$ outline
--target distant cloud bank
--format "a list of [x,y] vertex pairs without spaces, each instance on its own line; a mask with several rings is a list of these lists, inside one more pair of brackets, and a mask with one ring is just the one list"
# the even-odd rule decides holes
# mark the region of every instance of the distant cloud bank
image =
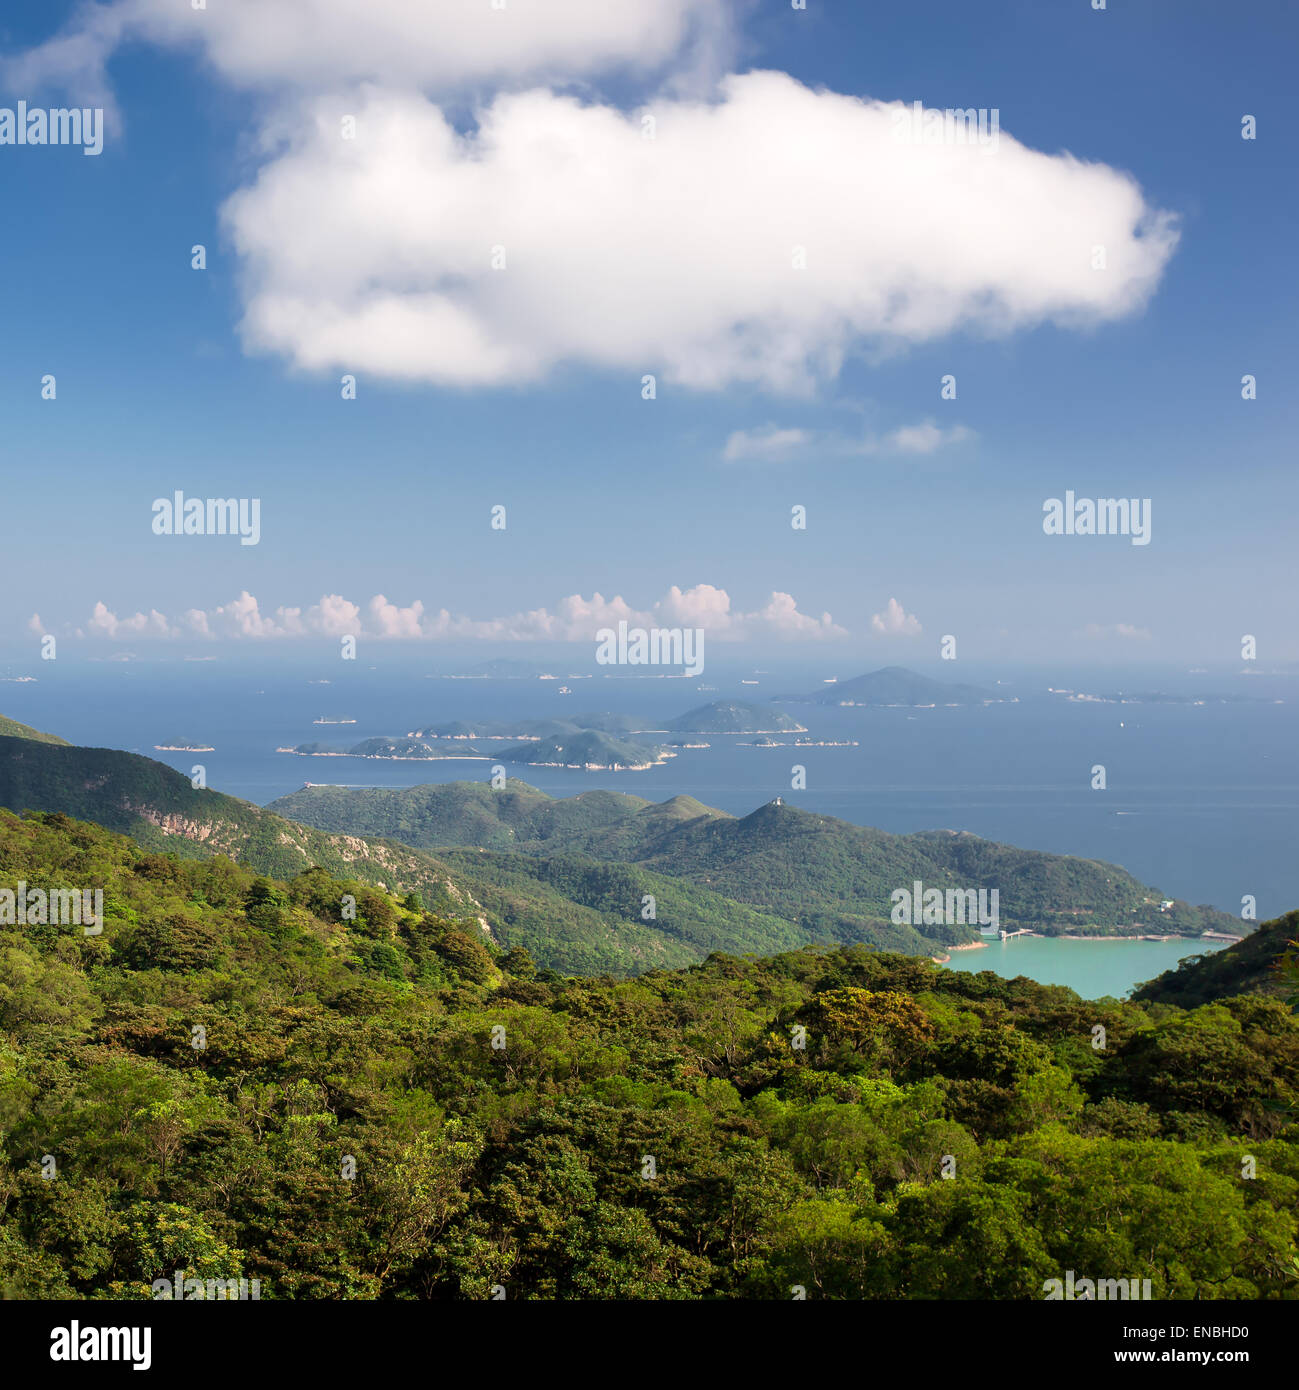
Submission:
[[[499,641],[594,641],[598,630],[625,620],[629,625],[648,627],[700,627],[716,640],[812,640],[845,637],[848,631],[835,623],[828,612],[816,617],[800,612],[792,595],[774,591],[765,605],[751,612],[737,610],[726,590],[702,583],[686,590],[674,586],[648,610],[636,610],[619,595],[609,599],[596,592],[589,599],[577,594],[561,599],[552,609],[540,608],[498,618],[478,619],[426,607],[421,600],[402,607],[380,593],[361,605],[337,594],[324,596],[310,607],[279,607],[264,613],[256,597],[244,590],[231,602],[209,609],[190,609],[175,617],[153,609],[121,617],[102,602],[96,603],[90,618],[72,630],[77,637],[115,640],[164,639],[263,640],[360,635],[385,640],[481,639]],[[28,624],[34,632],[47,629],[35,614]]]

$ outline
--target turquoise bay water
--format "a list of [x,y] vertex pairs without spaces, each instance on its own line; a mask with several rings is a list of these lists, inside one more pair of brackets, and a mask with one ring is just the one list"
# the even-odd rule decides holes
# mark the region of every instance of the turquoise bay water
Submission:
[[1007,978],[1022,975],[1044,984],[1066,985],[1085,998],[1124,997],[1137,985],[1175,967],[1184,957],[1215,952],[1229,943],[1196,939],[1091,941],[1041,937],[1016,937],[975,949],[952,952],[949,968],[970,972],[989,970]]

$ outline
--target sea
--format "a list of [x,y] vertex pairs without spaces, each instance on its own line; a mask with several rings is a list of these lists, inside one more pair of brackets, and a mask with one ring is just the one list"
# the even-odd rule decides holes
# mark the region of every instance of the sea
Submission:
[[[994,688],[1004,704],[911,709],[777,703],[827,746],[794,748],[791,734],[771,735],[778,747],[750,747],[751,735],[702,735],[707,748],[683,749],[660,767],[604,772],[511,765],[507,773],[557,797],[603,786],[658,802],[681,793],[740,816],[779,795],[789,804],[894,832],[955,828],[1021,847],[1110,861],[1170,896],[1240,915],[1252,905],[1259,921],[1299,906],[1299,678],[1289,672],[1142,670],[945,669],[936,662],[925,674]],[[142,753],[188,774],[201,763],[209,786],[263,805],[310,782],[385,787],[489,778],[495,758],[419,762],[305,757],[275,750],[308,741],[346,745],[458,719],[526,719],[604,710],[645,715],[648,726],[711,700],[774,701],[870,670],[868,663],[834,669],[826,660],[771,668],[710,664],[702,677],[629,674],[629,668],[590,668],[590,658],[556,658],[544,668],[555,679],[455,679],[458,669],[390,646],[370,664],[321,653],[198,660],[77,661],[0,665],[0,712],[73,741]],[[1094,994],[1121,994],[1187,954],[1219,948],[1204,942],[1072,942],[1018,938],[953,956],[951,968],[1021,974]],[[1154,692],[1204,703],[1118,703],[1077,697]],[[154,746],[179,742],[212,745],[211,753],[167,752]],[[805,769],[803,789],[794,789],[795,766]]]

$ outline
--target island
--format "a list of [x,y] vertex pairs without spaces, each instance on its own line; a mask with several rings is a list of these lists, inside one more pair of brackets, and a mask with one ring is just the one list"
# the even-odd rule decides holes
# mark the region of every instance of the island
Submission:
[[1151,692],[1116,692],[1095,694],[1048,687],[1048,695],[1063,697],[1067,702],[1142,705],[1150,704],[1188,706],[1203,706],[1211,704],[1236,704],[1285,703],[1281,700],[1237,694],[1183,695],[1157,691]]
[[348,757],[400,761],[459,760],[496,760],[539,766],[571,767],[594,771],[611,770],[643,770],[660,764],[676,754],[664,748],[619,740],[600,731],[566,731],[552,737],[527,739],[503,748],[488,751],[458,735],[437,742],[409,736],[403,738],[375,737],[344,747],[313,742],[275,749],[279,752],[312,757]]
[[742,734],[805,733],[808,729],[789,716],[768,706],[742,701],[729,701],[721,700],[700,706],[668,722],[668,732],[724,734],[731,733]]
[[292,747],[277,747],[276,752],[317,757],[358,757],[383,760],[423,760],[487,758],[486,754],[471,746],[458,748],[440,747],[415,739],[370,738],[350,747],[340,747],[316,742],[300,744]]
[[813,692],[779,697],[781,703],[804,703],[828,706],[900,706],[905,707],[972,706],[1008,702],[1006,698],[990,690],[972,685],[939,681],[901,667],[887,667],[848,680],[823,683],[824,688]]
[[649,716],[605,711],[581,713],[561,718],[518,720],[457,721],[432,723],[412,730],[407,737],[429,741],[451,739],[508,739],[515,742],[553,738],[588,731],[604,733],[616,737],[639,734],[710,734],[807,733],[806,727],[773,707],[740,701],[715,701],[666,720]]
[[556,736],[533,743],[523,743],[504,750],[499,754],[502,760],[523,763],[534,766],[577,768],[590,771],[642,771],[660,765],[675,754],[666,748],[617,740],[600,731],[581,731],[574,734]]

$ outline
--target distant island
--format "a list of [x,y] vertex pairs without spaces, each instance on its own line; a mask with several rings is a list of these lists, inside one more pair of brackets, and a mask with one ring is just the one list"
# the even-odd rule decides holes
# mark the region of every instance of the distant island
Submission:
[[153,745],[156,751],[194,752],[208,752],[215,751],[214,746],[183,739],[177,739],[165,743]]
[[742,747],[755,747],[772,748],[785,747],[808,748],[820,748],[855,747],[860,746],[858,740],[817,740],[807,739],[779,740],[765,736],[749,740],[742,740],[736,745]]
[[1235,694],[1187,695],[1162,692],[1117,692],[1101,694],[1094,694],[1059,688],[1048,688],[1048,695],[1063,697],[1067,702],[1125,704],[1152,704],[1190,706],[1201,706],[1211,704],[1284,703],[1277,699]]
[[[496,659],[481,663],[465,671],[442,675],[440,679],[531,680],[554,680],[559,678],[551,669],[538,663],[508,659]],[[589,678],[581,673],[568,673],[566,679]]]
[[292,747],[278,747],[277,752],[318,757],[359,757],[386,760],[426,760],[472,758],[484,758],[488,755],[471,746],[455,748],[441,747],[413,738],[400,739],[376,737],[364,740],[350,747],[342,747],[316,742],[303,743]]
[[425,740],[509,739],[516,741],[553,738],[585,731],[597,731],[613,735],[680,733],[699,734],[807,732],[806,727],[773,707],[740,701],[716,701],[695,708],[666,721],[642,715],[601,712],[577,714],[560,718],[513,721],[456,721],[433,724],[410,731],[409,738]]
[[537,766],[556,766],[594,771],[615,770],[643,770],[660,764],[675,754],[663,748],[616,739],[602,732],[587,730],[565,730],[547,738],[534,737],[503,748],[487,751],[455,734],[440,743],[410,736],[403,738],[371,737],[347,748],[314,742],[277,748],[277,752],[314,757],[352,757],[397,761],[460,760],[498,760]]
[[826,682],[821,689],[803,694],[780,697],[781,703],[806,703],[827,706],[896,706],[913,707],[968,706],[1007,702],[1006,698],[988,689],[967,684],[939,681],[901,667],[886,667],[845,681]]
[[512,761],[535,766],[553,766],[594,771],[615,770],[644,770],[661,764],[676,754],[664,748],[621,741],[599,731],[587,730],[541,740],[535,743],[522,743],[502,751],[499,755],[504,761]]
[[[709,748],[697,735],[807,733],[806,727],[771,706],[723,700],[701,705],[668,720],[603,711],[556,719],[446,721],[416,728],[402,737],[373,737],[348,747],[312,742],[277,748],[277,752],[316,757],[353,757],[399,761],[494,758],[527,765],[575,768],[590,771],[639,771],[661,765],[680,750]],[[629,736],[679,734],[688,736],[650,745]],[[807,740],[799,746],[856,746],[846,741],[819,743]],[[779,746],[768,739],[763,746]]]
[[408,738],[431,741],[446,740],[462,741],[471,740],[500,740],[519,741],[545,738],[583,728],[575,719],[536,719],[517,721],[455,721],[414,729],[408,734]]
[[667,727],[669,732],[702,733],[743,733],[766,734],[782,732],[800,733],[807,732],[806,727],[772,707],[741,701],[716,701],[695,708],[669,722]]

